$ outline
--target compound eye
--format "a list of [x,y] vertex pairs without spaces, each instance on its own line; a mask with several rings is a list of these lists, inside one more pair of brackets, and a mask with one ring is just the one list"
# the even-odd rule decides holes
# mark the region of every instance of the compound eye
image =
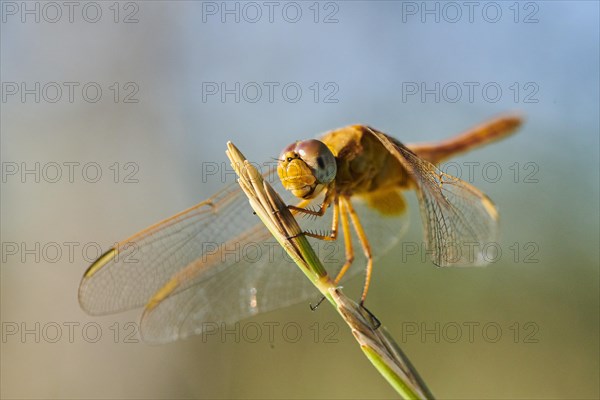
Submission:
[[335,178],[337,170],[337,164],[334,156],[327,146],[319,140],[312,139],[295,143],[295,148],[290,151],[295,151],[300,157],[313,171],[318,182],[322,184],[327,184],[333,181]]

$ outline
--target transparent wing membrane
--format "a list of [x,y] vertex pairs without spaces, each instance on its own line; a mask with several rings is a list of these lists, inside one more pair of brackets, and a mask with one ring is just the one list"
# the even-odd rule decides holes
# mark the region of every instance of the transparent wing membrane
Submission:
[[370,129],[370,133],[376,136],[380,141],[398,160],[412,178],[419,201],[428,249],[432,255],[432,261],[439,266],[457,266],[482,265],[486,263],[482,252],[486,244],[496,241],[498,216],[495,206],[487,196],[471,185],[457,178],[444,173],[432,164],[420,158],[400,142],[380,132]]
[[[140,327],[144,339],[151,342],[166,342],[202,332],[208,327],[218,327],[223,323],[232,323],[250,316],[304,301],[317,302],[319,294],[255,215],[238,185],[234,184],[204,202],[152,226],[120,243],[93,264],[84,275],[80,286],[79,297],[82,308],[92,315],[107,314],[146,305]],[[354,201],[377,256],[383,255],[399,238],[403,230],[398,217],[381,219],[380,214],[358,201]],[[331,275],[335,275],[345,260],[343,240],[329,242],[308,238]],[[331,209],[320,218],[298,216],[300,225],[305,229],[325,231],[331,229]],[[343,282],[364,271],[364,260],[359,253]],[[288,204],[294,204],[298,201],[285,192],[277,180],[267,178]]]

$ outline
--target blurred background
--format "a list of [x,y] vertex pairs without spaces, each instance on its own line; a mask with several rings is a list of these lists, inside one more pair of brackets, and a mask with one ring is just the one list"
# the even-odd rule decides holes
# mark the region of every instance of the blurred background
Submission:
[[[55,3],[2,1],[1,50],[2,265],[1,270],[1,398],[395,398],[395,393],[366,360],[340,318],[328,306],[311,313],[306,302],[241,321],[240,328],[159,346],[143,344],[136,333],[140,310],[102,317],[89,317],[78,307],[77,292],[80,278],[91,261],[117,241],[206,198],[235,178],[206,169],[226,164],[225,143],[231,139],[251,161],[271,160],[290,142],[355,122],[369,124],[407,143],[443,139],[501,113],[520,112],[527,122],[514,137],[455,159],[444,168],[481,188],[497,203],[501,214],[501,241],[490,250],[492,265],[486,268],[438,269],[421,253],[422,230],[414,193],[409,196],[411,226],[400,243],[376,263],[368,304],[400,344],[438,398],[599,398],[599,89],[599,7],[597,2],[373,2],[89,2]],[[345,284],[346,293],[357,298],[362,286],[361,278]],[[248,334],[258,327],[261,337]]]

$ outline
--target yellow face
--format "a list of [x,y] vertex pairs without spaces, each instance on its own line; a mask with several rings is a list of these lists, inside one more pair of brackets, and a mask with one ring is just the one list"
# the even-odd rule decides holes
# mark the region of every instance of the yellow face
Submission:
[[277,170],[280,179],[285,189],[290,191],[297,197],[305,199],[310,199],[315,197],[334,180],[337,170],[337,166],[335,158],[329,149],[323,142],[312,139],[313,140],[299,141],[294,143],[286,147],[281,153]]

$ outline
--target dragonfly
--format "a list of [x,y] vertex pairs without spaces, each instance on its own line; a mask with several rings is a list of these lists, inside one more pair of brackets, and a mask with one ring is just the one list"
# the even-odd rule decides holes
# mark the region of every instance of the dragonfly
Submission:
[[[329,271],[334,268],[336,284],[364,271],[364,283],[360,304],[365,302],[370,284],[374,261],[392,249],[406,230],[407,204],[403,195],[409,190],[417,193],[427,251],[436,266],[463,266],[486,264],[480,253],[473,254],[473,243],[489,243],[495,240],[498,229],[498,211],[491,199],[472,185],[439,169],[439,164],[457,155],[508,136],[522,124],[521,116],[505,115],[490,120],[446,140],[405,145],[391,136],[365,125],[352,125],[326,132],[320,138],[294,142],[286,147],[277,159],[277,167],[263,174],[279,194],[289,193],[285,200],[293,214],[301,218],[303,232],[317,248],[322,242],[320,255]],[[148,342],[164,343],[201,333],[211,326],[233,323],[254,315],[315,298],[317,291],[290,260],[286,263],[277,243],[249,206],[247,198],[239,186],[234,183],[203,202],[155,224],[120,242],[97,259],[83,274],[78,293],[80,306],[90,315],[106,315],[144,306],[140,324],[141,336]],[[367,267],[349,268],[360,261]]]

